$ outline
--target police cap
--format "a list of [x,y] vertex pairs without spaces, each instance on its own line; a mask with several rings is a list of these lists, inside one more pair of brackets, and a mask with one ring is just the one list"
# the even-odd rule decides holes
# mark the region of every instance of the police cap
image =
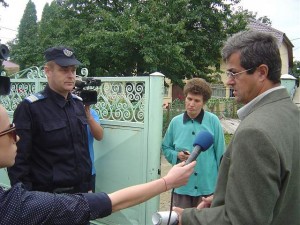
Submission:
[[82,63],[76,59],[75,56],[74,52],[71,48],[60,46],[62,47],[54,47],[50,48],[45,51],[45,58],[47,62],[52,61],[61,66],[68,66],[79,65]]

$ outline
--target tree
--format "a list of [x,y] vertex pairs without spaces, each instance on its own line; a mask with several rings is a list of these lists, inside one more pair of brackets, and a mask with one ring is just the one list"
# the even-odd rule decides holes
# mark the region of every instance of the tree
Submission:
[[293,66],[291,72],[291,73],[296,79],[296,83],[297,87],[299,87],[300,79],[300,61],[295,61],[293,62]]
[[297,77],[300,78],[300,61],[297,61],[297,60],[293,62],[293,66],[291,72],[291,74],[297,78]]
[[[1,2],[3,7],[7,7],[8,5],[4,0],[0,0],[0,4]],[[0,59],[0,73],[3,69],[1,56]],[[1,44],[1,39],[0,41],[0,46]]]
[[259,21],[259,22],[264,24],[268,26],[271,26],[272,24],[271,20],[266,16],[264,16],[257,18],[257,12],[250,11],[247,9],[242,9],[244,8],[240,6],[238,7],[236,8],[238,9],[233,8],[233,12],[234,10],[237,14],[241,15],[247,20],[251,19]]
[[266,25],[271,26],[272,24],[271,20],[266,16],[262,16],[264,17],[260,17],[259,16],[258,21]]
[[232,33],[245,28],[246,23],[241,15],[237,14],[233,15],[230,7],[240,1],[204,0],[149,0],[145,1],[121,0],[102,1],[98,0],[67,0],[59,2],[64,10],[64,20],[68,30],[67,35],[74,37],[69,39],[69,44],[76,47],[83,62],[88,66],[92,76],[102,75],[107,76],[113,76],[117,75],[128,76],[144,74],[160,71],[168,77],[175,83],[181,83],[182,79],[196,76],[211,79],[209,75],[214,71],[210,68],[218,68],[220,60],[220,49],[224,40]]
[[[42,61],[42,52],[50,46],[59,45],[64,45],[74,48],[78,57],[89,70],[91,76],[132,76],[149,74],[156,71],[162,72],[175,83],[180,84],[184,78],[201,77],[214,82],[218,82],[218,76],[214,76],[220,65],[220,49],[229,35],[244,29],[247,24],[244,13],[232,11],[232,8],[239,0],[119,0],[57,0],[45,5],[38,32],[35,32],[36,22],[36,16],[26,23],[27,29],[20,29],[26,24],[21,22],[18,37],[12,48],[13,56],[16,62],[20,63],[22,67],[34,65]],[[23,20],[30,18],[24,16],[30,13],[25,10]],[[29,12],[29,5],[33,4],[30,0],[27,7]],[[26,52],[32,55],[25,55]],[[35,42],[33,46],[31,40]]]
[[4,0],[0,0],[0,3],[2,3],[2,6],[7,7],[8,5]]
[[29,0],[27,4],[22,18],[18,30],[18,34],[16,39],[11,45],[11,59],[20,65],[20,70],[36,65],[39,60],[39,54],[41,54],[40,49],[38,43],[38,37],[37,30],[38,32],[37,18],[35,4],[30,0]]
[[60,45],[64,45],[64,41],[66,38],[66,33],[67,28],[64,27],[65,22],[64,24],[62,17],[62,9],[54,0],[50,5],[47,3],[45,4],[42,15],[41,20],[39,23],[39,27],[38,31],[39,37],[39,43],[41,47],[41,51],[43,51],[48,48],[51,47]]

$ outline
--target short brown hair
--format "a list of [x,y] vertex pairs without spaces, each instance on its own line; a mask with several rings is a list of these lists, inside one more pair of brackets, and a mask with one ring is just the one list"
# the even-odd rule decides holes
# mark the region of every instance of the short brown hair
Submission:
[[45,66],[52,67],[50,68],[54,67],[55,63],[54,61],[49,61],[45,63]]
[[185,86],[184,87],[184,92],[185,98],[189,93],[197,95],[202,95],[204,103],[205,103],[210,99],[212,94],[212,90],[210,86],[204,79],[200,78],[193,78],[189,80],[188,80]]

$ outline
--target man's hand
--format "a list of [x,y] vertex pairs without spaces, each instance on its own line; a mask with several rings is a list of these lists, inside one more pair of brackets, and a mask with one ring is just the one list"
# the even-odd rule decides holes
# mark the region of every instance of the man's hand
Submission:
[[202,197],[202,201],[197,207],[197,209],[208,208],[210,207],[213,199],[213,195],[207,197],[206,198],[204,197]]
[[182,225],[182,220],[181,222],[182,218],[182,213],[184,209],[177,207],[173,207],[173,211],[175,211],[178,215],[178,225]]

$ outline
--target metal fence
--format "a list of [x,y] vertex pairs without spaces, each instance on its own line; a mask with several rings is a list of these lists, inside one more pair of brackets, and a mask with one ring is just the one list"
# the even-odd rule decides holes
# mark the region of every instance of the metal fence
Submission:
[[[96,191],[101,191],[109,193],[125,187],[150,181],[156,179],[160,176],[160,149],[162,138],[163,99],[164,85],[164,76],[159,73],[154,73],[149,76],[141,77],[95,77],[95,79],[101,79],[101,86],[94,88],[97,92],[97,103],[92,106],[99,114],[101,119],[101,123],[104,128],[104,138],[101,142],[94,141],[95,159],[95,164],[97,177],[96,182]],[[47,83],[47,80],[41,68],[33,67],[19,73],[13,76],[10,96],[0,96],[0,102],[9,112],[11,119],[14,111],[21,100],[31,94],[42,90]],[[112,225],[123,224],[130,224],[135,225],[146,224],[152,224],[151,219],[152,214],[159,210],[159,196],[142,204],[123,210],[103,219],[91,222],[97,224],[108,224]],[[0,169],[0,185],[8,187],[9,182],[5,169]]]

